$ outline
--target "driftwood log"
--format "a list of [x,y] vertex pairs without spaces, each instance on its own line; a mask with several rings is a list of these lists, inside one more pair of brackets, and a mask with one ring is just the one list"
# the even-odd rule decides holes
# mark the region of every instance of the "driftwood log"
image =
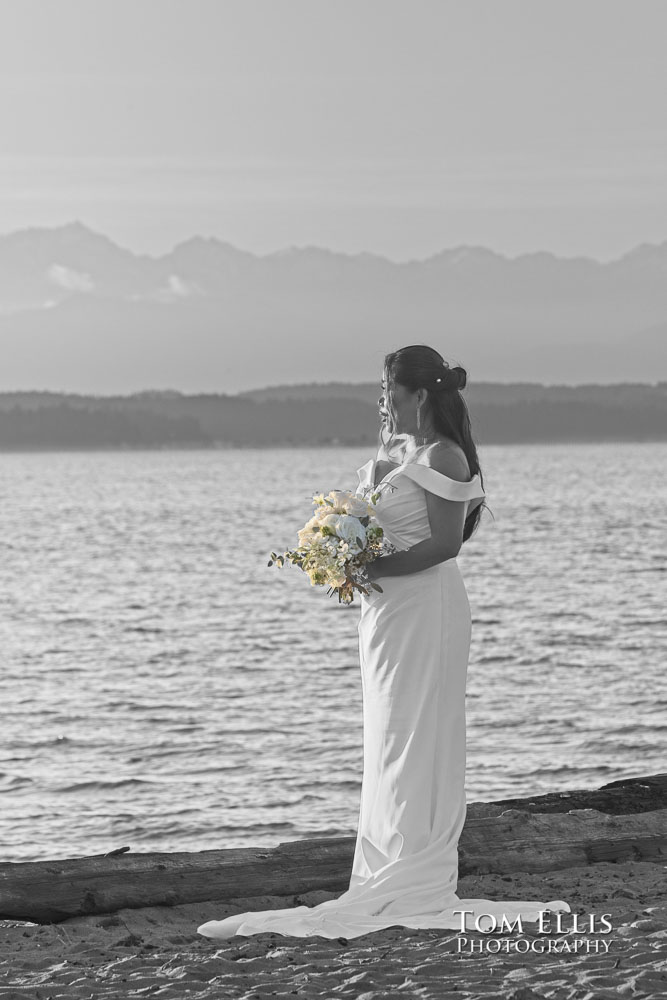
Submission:
[[[337,896],[348,888],[356,838],[352,837],[310,839],[284,843],[274,848],[239,848],[187,853],[129,853],[124,849],[102,856],[40,862],[0,863],[0,918],[46,923],[61,921],[73,916],[114,912],[125,907],[136,908],[270,895],[291,896],[319,889]],[[667,857],[667,774],[615,781],[595,790],[582,790],[488,803],[470,803],[459,847],[459,874],[545,872],[602,861],[643,860],[664,862]]]
[[667,773],[615,780],[595,789],[574,790],[563,792],[555,792],[523,798],[507,798],[487,803],[483,802],[471,803],[468,808],[468,816],[498,815],[506,809],[513,808],[542,813],[567,812],[573,809],[593,809],[613,815],[647,812],[667,808]]

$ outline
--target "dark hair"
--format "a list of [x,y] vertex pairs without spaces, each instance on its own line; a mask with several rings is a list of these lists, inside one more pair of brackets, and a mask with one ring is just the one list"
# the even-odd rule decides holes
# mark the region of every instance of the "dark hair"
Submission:
[[[425,345],[411,345],[386,354],[383,362],[389,378],[413,392],[420,388],[425,388],[434,426],[439,433],[457,443],[465,453],[472,477],[479,472],[481,485],[484,489],[481,470],[467,405],[460,391],[467,385],[467,371],[461,366],[450,367],[436,350]],[[487,506],[484,500],[465,519],[463,537],[463,542],[467,541],[476,529],[481,516],[482,507]]]

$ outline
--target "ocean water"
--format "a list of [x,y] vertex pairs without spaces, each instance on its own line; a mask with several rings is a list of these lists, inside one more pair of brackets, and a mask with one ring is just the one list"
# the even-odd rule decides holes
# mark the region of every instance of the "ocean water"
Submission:
[[[267,567],[267,553],[296,544],[295,532],[310,515],[313,492],[357,487],[356,470],[373,451],[344,447],[327,449],[32,453],[0,455],[0,657],[0,838],[3,861],[102,854],[117,848],[173,851],[276,844],[309,836],[352,836],[356,833],[362,772],[362,705],[357,643],[358,605],[342,606],[293,567]],[[479,451],[490,512],[458,556],[472,605],[473,633],[467,692],[467,801],[590,787],[618,778],[665,770],[667,625],[667,443],[491,446]]]

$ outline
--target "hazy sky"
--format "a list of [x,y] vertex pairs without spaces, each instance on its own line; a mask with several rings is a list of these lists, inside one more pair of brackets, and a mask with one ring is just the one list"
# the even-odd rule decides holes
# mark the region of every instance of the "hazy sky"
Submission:
[[538,249],[610,259],[641,243],[667,240],[667,1],[659,0],[181,0],[0,0],[0,231],[79,220],[137,252],[161,253],[198,232],[262,254],[291,245],[313,244],[351,252],[372,250],[398,260],[424,256],[458,244],[480,244],[511,255]]

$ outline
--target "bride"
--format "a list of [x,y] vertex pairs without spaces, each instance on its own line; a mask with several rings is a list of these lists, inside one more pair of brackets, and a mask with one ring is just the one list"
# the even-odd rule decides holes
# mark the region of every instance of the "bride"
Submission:
[[460,391],[466,386],[466,371],[460,367],[450,368],[435,349],[413,344],[385,356],[380,414],[382,422],[378,455],[358,469],[358,494],[379,487],[376,515],[395,551],[368,564],[368,576],[383,588],[360,597],[359,646],[363,693],[363,775],[357,837],[349,888],[338,897],[318,904],[239,914],[200,925],[199,934],[216,939],[270,932],[301,937],[352,938],[388,927],[474,929],[475,919],[485,913],[505,920],[537,921],[541,910],[571,910],[566,901],[498,901],[458,898],[458,843],[466,816],[465,774],[466,752],[465,689],[471,634],[471,611],[456,555],[478,525],[485,494],[466,404]]

